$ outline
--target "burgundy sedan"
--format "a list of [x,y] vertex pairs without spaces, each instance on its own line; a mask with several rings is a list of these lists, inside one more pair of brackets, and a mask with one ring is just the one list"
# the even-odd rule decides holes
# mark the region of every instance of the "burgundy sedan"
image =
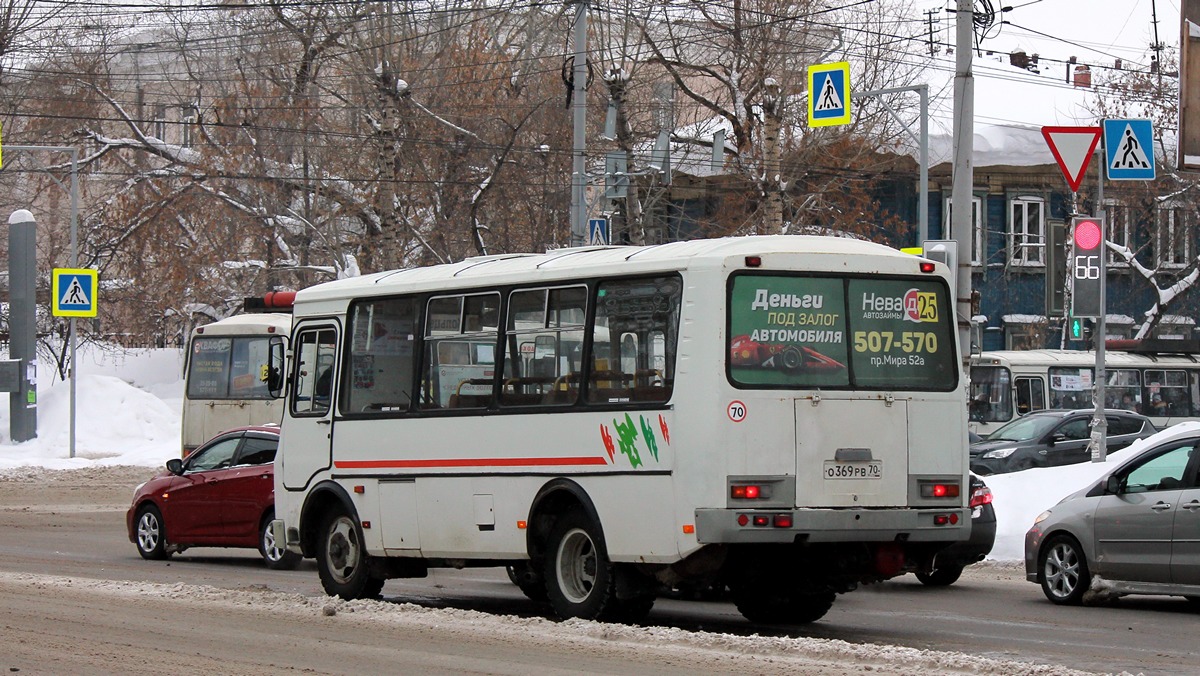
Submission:
[[279,440],[279,427],[243,427],[223,432],[198,448],[185,459],[170,459],[165,471],[137,487],[127,515],[128,535],[144,559],[162,559],[193,546],[257,548],[270,568],[281,569],[294,567],[300,556],[277,547],[269,524],[274,517],[273,464]]

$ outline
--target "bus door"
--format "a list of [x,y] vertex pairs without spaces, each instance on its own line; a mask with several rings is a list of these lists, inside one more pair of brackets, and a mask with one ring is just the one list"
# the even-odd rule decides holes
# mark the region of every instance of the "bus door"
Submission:
[[331,324],[306,323],[297,327],[292,344],[293,353],[288,402],[288,420],[284,428],[281,443],[286,444],[288,452],[277,457],[275,471],[283,475],[283,485],[287,488],[300,488],[306,485],[310,477],[319,470],[330,467],[333,420],[333,404],[339,380],[337,368],[338,327]]

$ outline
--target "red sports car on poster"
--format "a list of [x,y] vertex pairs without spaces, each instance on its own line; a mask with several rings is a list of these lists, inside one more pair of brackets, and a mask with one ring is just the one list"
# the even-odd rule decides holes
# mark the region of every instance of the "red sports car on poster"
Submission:
[[787,372],[834,370],[845,368],[844,364],[813,349],[792,344],[765,344],[754,341],[746,334],[733,338],[730,344],[730,352],[731,364],[736,367],[774,368]]

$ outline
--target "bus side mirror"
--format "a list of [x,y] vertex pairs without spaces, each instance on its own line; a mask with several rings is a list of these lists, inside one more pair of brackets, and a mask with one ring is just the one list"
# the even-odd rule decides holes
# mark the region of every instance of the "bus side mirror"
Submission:
[[267,371],[265,380],[271,397],[278,398],[282,396],[284,380],[283,376],[284,354],[284,348],[282,338],[272,337],[270,344]]

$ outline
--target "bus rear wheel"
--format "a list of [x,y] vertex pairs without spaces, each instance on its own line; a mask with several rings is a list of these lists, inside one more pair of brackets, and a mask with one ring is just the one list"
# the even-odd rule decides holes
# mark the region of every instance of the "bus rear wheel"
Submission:
[[319,532],[317,560],[319,574],[323,587],[327,594],[349,600],[377,598],[382,590],[384,579],[370,575],[369,555],[365,551],[361,531],[352,516],[342,507],[326,517]]
[[599,528],[590,518],[577,510],[566,514],[557,520],[550,532],[549,549],[543,565],[547,596],[556,614],[562,619],[576,618],[620,622],[636,622],[642,620],[652,607],[655,597],[644,595],[626,599],[618,599],[616,593],[616,572],[608,557],[604,541]]
[[735,605],[741,614],[749,621],[762,624],[804,624],[813,622],[823,617],[832,606],[836,595],[832,592],[805,592],[784,590],[765,585],[736,586],[733,591]]

